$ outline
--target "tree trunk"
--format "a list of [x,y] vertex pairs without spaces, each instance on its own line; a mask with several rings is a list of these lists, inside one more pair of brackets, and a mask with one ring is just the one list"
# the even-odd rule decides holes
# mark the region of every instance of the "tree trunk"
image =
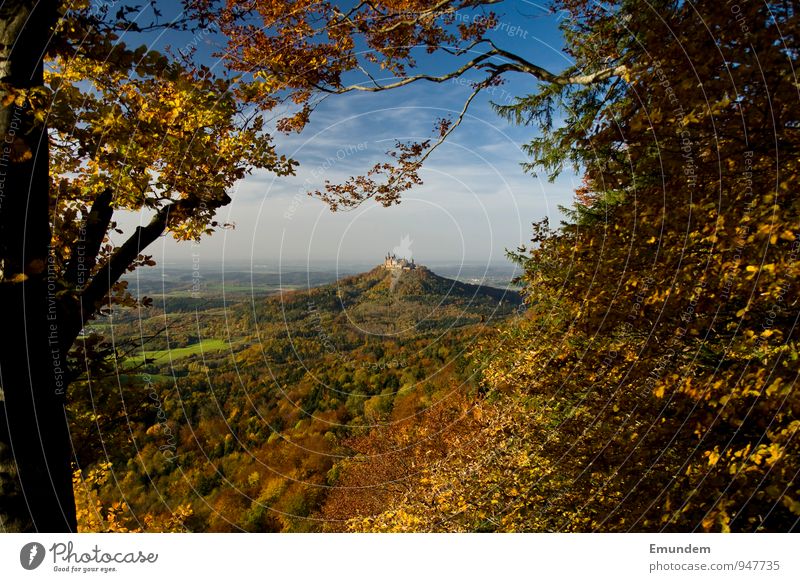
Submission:
[[25,309],[8,309],[14,311],[3,319],[3,333],[8,342],[0,355],[0,382],[3,394],[0,398],[0,521],[1,530],[52,532],[76,531],[76,523],[71,474],[71,446],[65,407],[66,367],[58,340],[61,327],[56,323],[58,314],[49,304],[47,281],[36,281],[4,289],[3,306],[25,305]]
[[48,260],[51,239],[49,221],[49,162],[46,127],[35,121],[28,106],[13,103],[14,92],[43,85],[43,59],[52,28],[58,18],[59,1],[7,0],[0,6],[0,92],[4,104],[0,110],[0,241],[0,304],[4,307],[0,327],[3,334],[3,346],[0,350],[0,531],[29,531],[52,532],[75,531],[76,523],[71,478],[71,449],[65,412],[66,364],[64,357],[74,327],[56,310],[58,285],[53,267]]

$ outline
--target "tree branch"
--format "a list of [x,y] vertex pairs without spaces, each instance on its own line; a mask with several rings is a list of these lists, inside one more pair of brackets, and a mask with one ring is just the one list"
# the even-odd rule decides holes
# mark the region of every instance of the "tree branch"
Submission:
[[81,322],[85,322],[89,314],[94,313],[98,305],[106,296],[114,285],[128,269],[142,251],[159,237],[168,227],[170,220],[170,215],[184,216],[199,208],[204,203],[206,208],[213,209],[225,205],[231,200],[226,194],[223,199],[215,202],[205,202],[195,199],[184,199],[173,202],[161,208],[146,226],[138,226],[134,232],[121,246],[117,248],[108,260],[95,275],[80,295]]
[[133,234],[119,247],[115,251],[104,265],[95,275],[80,295],[81,320],[85,321],[89,314],[94,313],[98,303],[102,301],[112,287],[126,271],[143,249],[156,240],[165,230],[168,223],[169,213],[177,203],[173,203],[164,207],[157,212],[148,225],[137,227]]
[[[496,4],[504,0],[482,0],[465,2],[458,6],[453,6],[453,0],[441,0],[438,4],[415,12],[412,11],[413,18],[395,21],[387,27],[378,28],[379,32],[386,34],[391,32],[402,26],[415,26],[419,24],[421,18],[429,16],[441,17],[450,14],[454,14],[460,10],[479,7]],[[388,20],[393,18],[402,13],[395,13],[389,12],[374,20]]]
[[424,74],[416,75],[402,79],[399,81],[385,85],[381,85],[375,81],[372,86],[358,85],[353,85],[336,89],[322,89],[326,92],[341,94],[355,91],[376,92],[389,90],[401,87],[421,80],[425,80],[437,83],[441,83],[448,80],[459,77],[464,73],[479,66],[486,60],[496,54],[493,49],[471,60],[452,72],[439,76]]
[[[496,77],[492,75],[475,85],[458,116],[452,123],[442,120],[440,135],[433,145],[428,147],[429,141],[414,145],[422,148],[417,159],[412,159],[407,154],[414,150],[410,149],[400,154],[398,166],[377,165],[369,174],[388,173],[387,183],[379,184],[369,179],[351,179],[345,187],[326,184],[326,195],[319,191],[311,193],[329,204],[334,211],[340,206],[356,207],[366,199],[374,198],[387,205],[398,199],[400,192],[419,182],[416,172],[433,152],[446,141],[451,134],[463,121],[473,100],[484,89],[492,84]],[[346,200],[344,194],[350,194],[352,199]]]
[[464,105],[457,118],[419,160],[418,163],[421,164],[431,155],[433,151],[439,147],[462,122],[472,102],[479,93],[485,88],[491,84],[495,77],[492,76],[475,86],[472,92],[465,102]]
[[[485,69],[491,72],[494,77],[506,72],[517,72],[531,75],[543,82],[559,85],[568,85],[573,84],[586,85],[624,74],[627,68],[624,64],[608,67],[591,73],[581,74],[555,74],[540,66],[534,64],[518,55],[497,47],[492,41],[485,39],[479,42],[488,42],[492,48],[450,72],[439,76],[426,74],[420,74],[404,78],[391,84],[383,85],[373,81],[373,85],[353,85],[336,89],[323,89],[327,92],[340,94],[355,91],[377,92],[398,88],[422,80],[439,83],[459,77],[468,71],[474,69]],[[504,57],[508,62],[496,64],[485,62],[492,57]],[[479,44],[475,42],[472,46]]]
[[492,41],[488,41],[492,48],[493,53],[506,59],[510,62],[499,65],[489,65],[492,70],[496,68],[499,72],[512,71],[530,74],[541,81],[558,85],[568,85],[573,84],[586,85],[612,77],[621,75],[628,69],[624,64],[617,65],[586,74],[573,75],[569,74],[555,74],[541,67],[530,62],[518,55],[497,47]]
[[73,246],[70,258],[66,268],[64,277],[66,281],[77,287],[82,287],[86,279],[91,273],[95,267],[100,247],[108,229],[113,213],[111,205],[112,199],[112,192],[110,188],[106,188],[94,200],[84,228],[79,231],[79,235]]

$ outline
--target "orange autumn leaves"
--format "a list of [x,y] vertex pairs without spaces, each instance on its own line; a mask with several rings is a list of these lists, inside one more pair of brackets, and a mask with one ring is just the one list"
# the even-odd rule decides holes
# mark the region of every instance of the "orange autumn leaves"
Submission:
[[513,255],[521,264],[529,309],[526,316],[485,342],[475,354],[486,362],[482,378],[489,395],[485,403],[479,448],[453,449],[444,461],[430,463],[408,491],[390,501],[384,510],[352,519],[351,528],[361,531],[787,531],[796,527],[800,509],[797,481],[800,401],[796,384],[800,361],[795,324],[800,276],[800,204],[789,185],[796,180],[800,133],[794,127],[798,106],[795,78],[797,51],[782,48],[797,41],[781,32],[798,28],[798,14],[780,2],[741,5],[739,15],[710,6],[673,2],[618,2],[609,9],[578,1],[558,3],[572,15],[563,25],[569,53],[580,68],[607,58],[626,62],[626,75],[593,85],[547,87],[498,110],[512,121],[532,123],[541,133],[529,143],[530,168],[556,175],[571,164],[585,176],[580,197],[559,229],[536,224],[532,246]]

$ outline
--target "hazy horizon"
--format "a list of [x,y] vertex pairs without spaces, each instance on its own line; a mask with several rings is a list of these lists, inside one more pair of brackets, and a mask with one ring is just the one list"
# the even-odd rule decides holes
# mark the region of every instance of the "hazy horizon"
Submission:
[[[515,95],[526,95],[533,89],[525,78],[510,78],[507,84],[477,97],[459,128],[427,161],[420,174],[424,183],[403,194],[402,203],[387,209],[370,200],[352,211],[334,213],[321,201],[306,192],[324,188],[326,182],[339,183],[368,171],[375,163],[387,161],[386,153],[398,141],[430,140],[436,119],[457,116],[471,91],[471,76],[450,83],[437,85],[413,84],[386,94],[355,94],[321,101],[302,134],[274,134],[279,152],[299,161],[296,176],[281,177],[259,170],[241,180],[231,192],[232,203],[218,211],[218,221],[237,225],[204,238],[200,244],[177,243],[166,235],[146,250],[159,263],[183,265],[199,255],[201,261],[306,264],[327,262],[363,265],[378,262],[407,236],[413,256],[424,263],[465,261],[492,264],[505,262],[505,252],[529,241],[532,223],[548,216],[553,224],[563,217],[558,207],[570,205],[579,180],[568,170],[554,183],[525,172],[520,164],[531,161],[522,148],[539,134],[532,127],[512,125],[494,113],[491,103],[509,103]],[[520,34],[510,35],[501,28],[495,34],[499,43],[557,71],[571,64],[560,50],[564,42],[558,29],[558,16],[523,2],[529,18],[515,19]],[[131,213],[117,217],[127,235],[138,224],[149,222],[150,214]],[[435,71],[448,65],[433,56],[425,65]]]

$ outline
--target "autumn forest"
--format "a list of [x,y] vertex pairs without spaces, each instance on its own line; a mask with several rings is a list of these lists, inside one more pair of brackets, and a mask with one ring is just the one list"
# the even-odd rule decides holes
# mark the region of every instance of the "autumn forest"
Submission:
[[[797,328],[800,290],[800,84],[797,78],[800,13],[790,1],[725,2],[553,0],[540,7],[514,0],[192,0],[130,3],[87,0],[9,0],[0,5],[0,303],[4,308],[0,354],[0,532],[794,532],[800,527],[800,348]],[[521,216],[523,236],[483,266],[464,253],[429,262],[425,258],[448,252],[444,233],[403,238],[398,248],[376,248],[387,223],[411,233],[416,226],[398,213],[431,189],[430,215],[444,208],[463,239],[475,236],[467,204],[438,186],[444,164],[462,163],[448,180],[477,189],[490,181],[468,155],[490,155],[494,128],[510,135],[515,146],[499,153],[521,200],[566,190],[564,201],[537,214],[486,191],[486,216]],[[302,191],[272,218],[286,231],[299,231],[309,204],[327,221],[352,216],[375,222],[354,245],[365,259],[355,267],[317,268],[312,246],[273,245],[253,230],[243,268],[221,267],[195,249],[186,268],[171,268],[162,248],[203,249],[235,229],[227,211],[258,189],[302,179]],[[369,107],[374,132],[394,132],[391,140],[351,134],[347,143],[324,137],[323,130],[364,114]],[[287,252],[308,258],[304,266],[255,267],[252,252]],[[329,147],[329,161],[319,161],[296,143]],[[492,235],[502,245],[513,236],[510,219]],[[412,96],[424,105],[401,108]]]

